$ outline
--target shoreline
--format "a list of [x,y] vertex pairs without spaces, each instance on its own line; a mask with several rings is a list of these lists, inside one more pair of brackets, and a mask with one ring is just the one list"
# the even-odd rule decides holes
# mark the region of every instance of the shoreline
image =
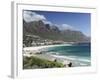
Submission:
[[[71,66],[82,66],[80,65],[84,66],[88,66],[84,63],[78,63],[80,62],[76,60],[71,58],[72,57],[65,56],[53,55],[55,54],[42,53],[42,49],[45,48],[55,47],[60,46],[71,46],[71,44],[60,44],[58,45],[51,45],[41,46],[31,47],[27,47],[23,48],[23,52],[24,50],[23,54],[24,52],[23,56],[28,56],[28,57],[32,56],[36,56],[40,58],[46,59],[52,61],[57,60],[57,61],[62,63],[66,65],[68,65],[70,63],[74,64]],[[30,55],[30,53],[31,53],[31,54]]]
[[55,45],[47,45],[41,46],[37,46],[33,47],[35,46],[31,47],[24,47],[23,50],[38,50],[44,48],[45,48],[49,47],[47,48],[51,47],[64,46],[71,46],[73,44],[59,44]]
[[[41,58],[52,61],[57,60],[59,62],[64,63],[62,64],[66,65],[67,68],[69,63],[74,63],[72,62],[68,59],[67,60],[67,57],[65,61],[64,58],[60,57],[60,56],[46,53],[45,54],[41,53],[43,54],[37,54],[41,52],[42,52],[41,49],[46,48],[54,47],[61,46],[71,46],[71,44],[60,44],[56,45],[51,45],[41,46],[31,47],[27,47],[23,48],[24,53],[23,56],[29,56],[27,57],[33,56],[37,56],[35,57]],[[31,53],[33,54],[30,54]]]

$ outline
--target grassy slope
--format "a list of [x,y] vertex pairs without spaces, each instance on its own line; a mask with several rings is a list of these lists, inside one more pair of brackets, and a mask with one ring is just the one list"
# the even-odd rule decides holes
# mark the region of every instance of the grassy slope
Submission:
[[42,59],[35,57],[31,56],[33,57],[24,57],[23,64],[23,69],[29,69],[42,68],[49,68],[60,67],[58,68],[63,67],[65,66],[61,63],[47,60],[43,59]]

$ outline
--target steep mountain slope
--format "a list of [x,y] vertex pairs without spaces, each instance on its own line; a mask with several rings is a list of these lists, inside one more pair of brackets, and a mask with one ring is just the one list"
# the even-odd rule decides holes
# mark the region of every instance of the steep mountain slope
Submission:
[[28,23],[23,20],[23,38],[27,35],[35,35],[40,37],[44,39],[57,40],[59,40],[69,42],[89,42],[90,40],[90,38],[89,38],[82,33],[82,32],[74,30],[69,30],[71,29],[65,30],[60,30],[57,26],[48,24],[46,24],[41,20],[32,22],[28,22]]

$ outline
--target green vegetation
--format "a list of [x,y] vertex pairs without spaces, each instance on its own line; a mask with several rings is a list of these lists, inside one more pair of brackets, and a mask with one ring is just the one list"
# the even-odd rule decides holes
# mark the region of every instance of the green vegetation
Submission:
[[38,58],[33,56],[31,57],[25,57],[24,55],[23,59],[24,57],[23,62],[23,69],[30,69],[43,68],[51,68],[60,67],[58,68],[63,67],[64,67],[64,64],[58,62],[52,61],[47,60]]

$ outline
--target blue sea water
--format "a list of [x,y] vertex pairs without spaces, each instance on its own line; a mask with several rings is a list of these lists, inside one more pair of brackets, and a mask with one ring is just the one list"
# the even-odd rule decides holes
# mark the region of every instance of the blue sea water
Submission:
[[91,48],[90,44],[85,44],[87,43],[83,44],[77,44],[68,46],[68,45],[61,46],[51,47],[46,49],[46,53],[47,52],[50,54],[61,56],[69,58],[70,60],[76,62],[74,64],[78,66],[90,66],[91,64]]

